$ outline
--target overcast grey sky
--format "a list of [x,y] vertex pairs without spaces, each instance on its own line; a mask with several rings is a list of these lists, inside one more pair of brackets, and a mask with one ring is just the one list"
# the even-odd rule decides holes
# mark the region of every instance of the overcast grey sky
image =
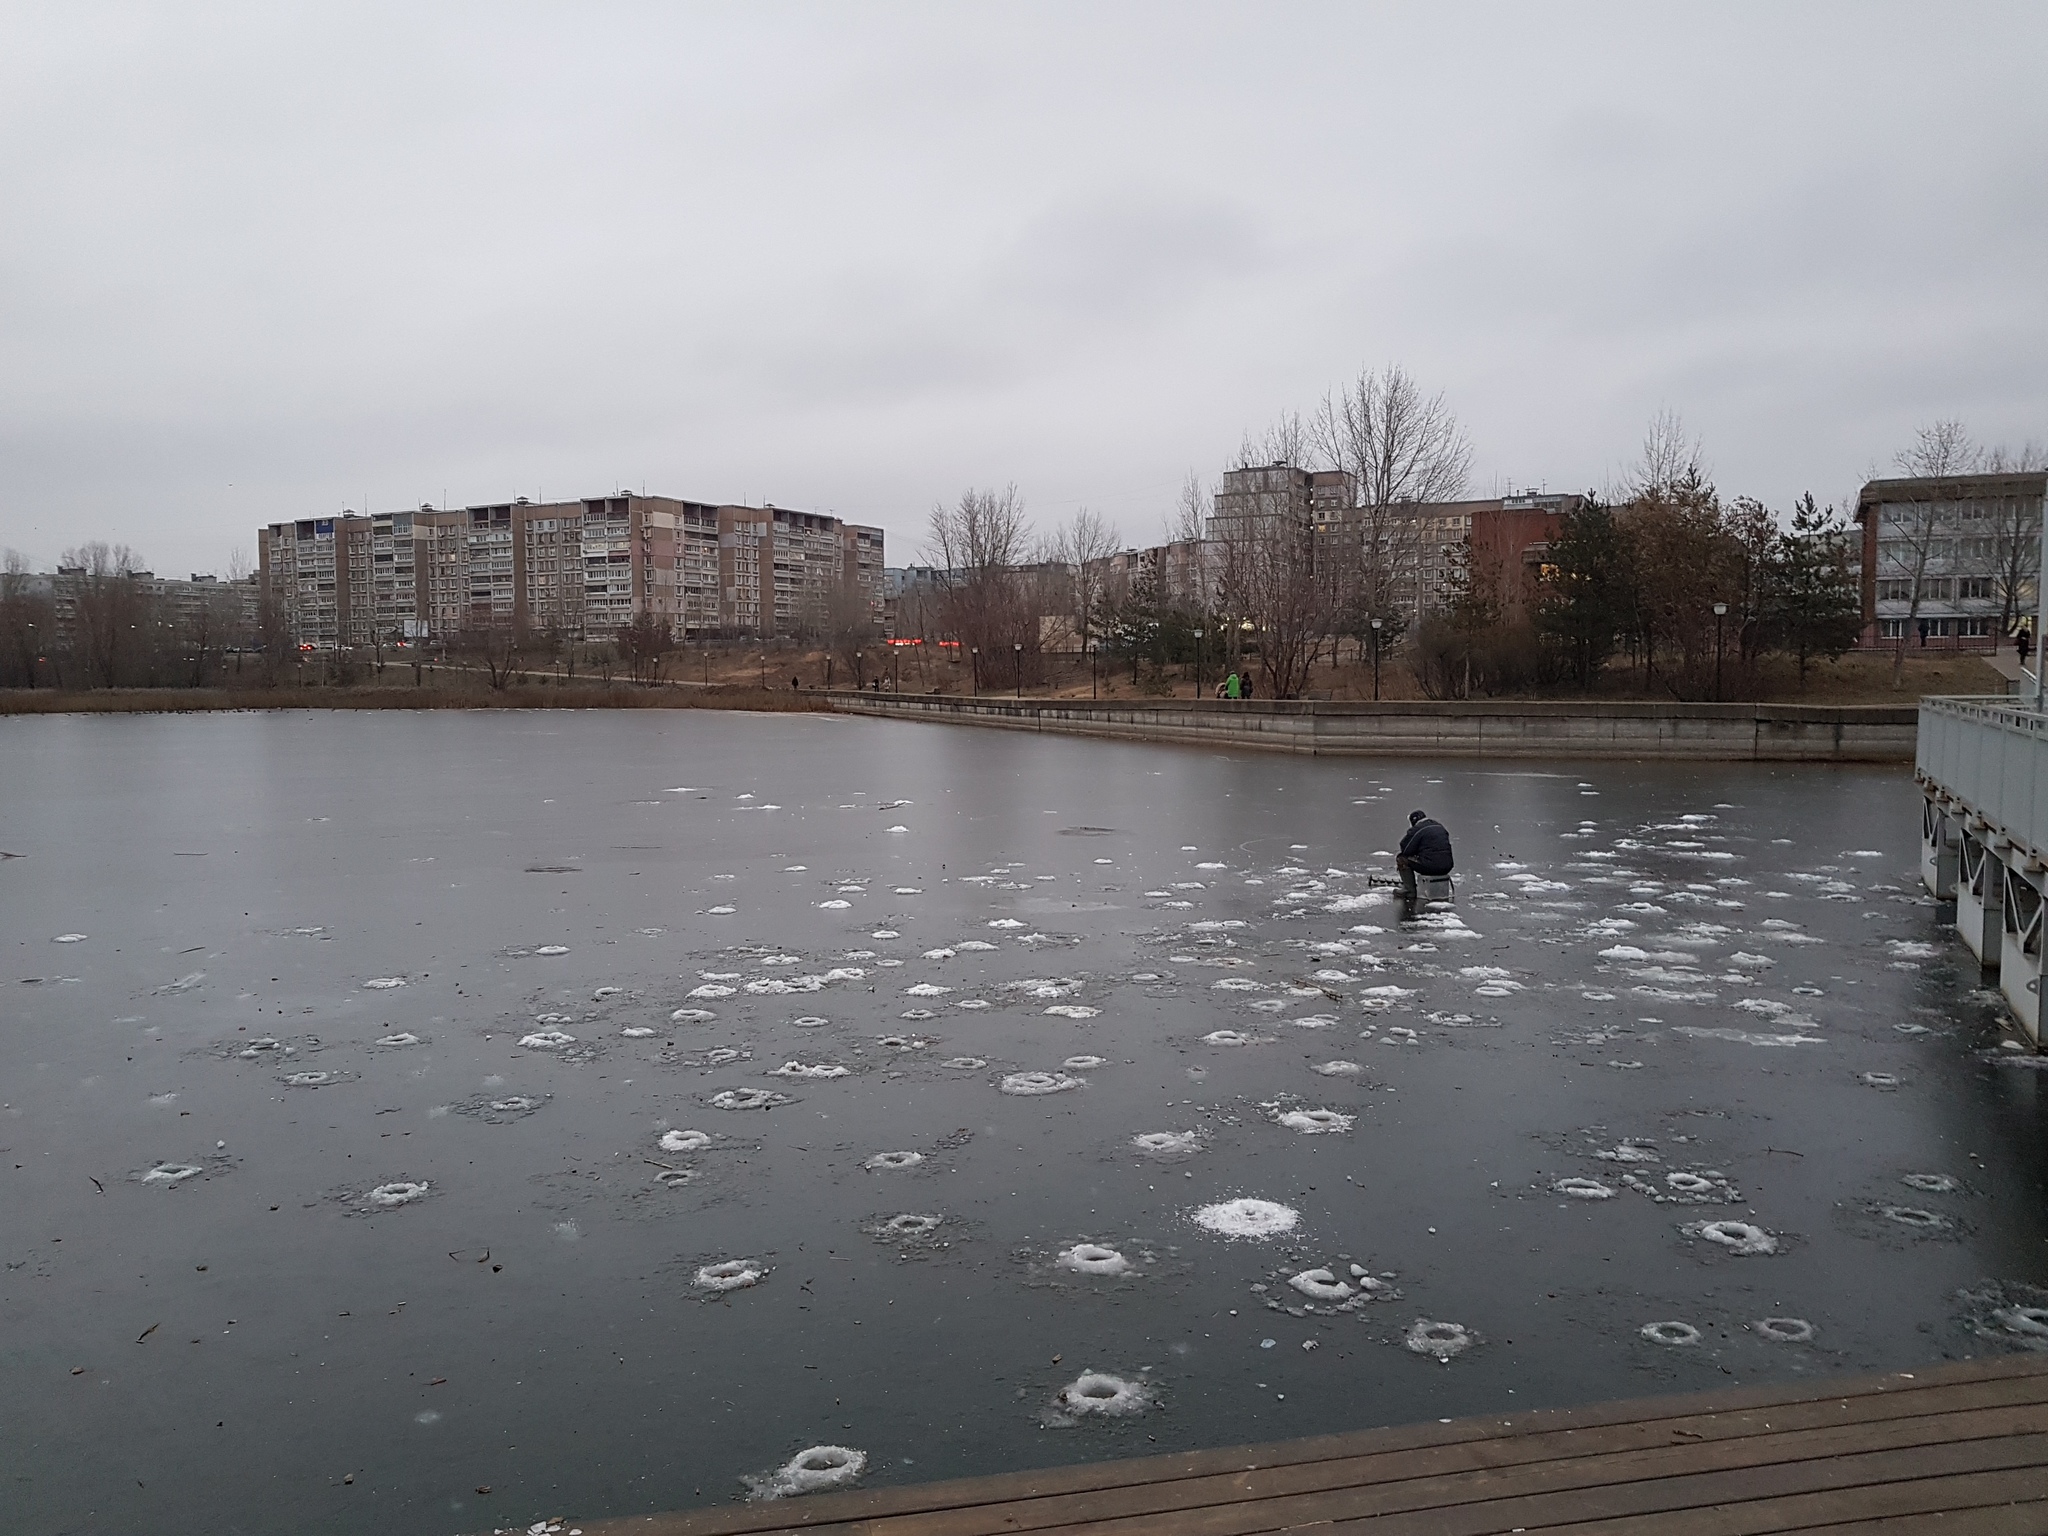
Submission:
[[1723,492],[1839,499],[1931,418],[1956,415],[1987,441],[2048,437],[2048,6],[1927,4],[902,5],[64,4],[0,8],[0,540],[44,564],[89,537],[128,542],[160,571],[222,568],[262,522],[355,509],[648,490],[832,511],[886,527],[892,564],[911,556],[933,501],[1014,480],[1042,525],[1089,505],[1138,543],[1155,540],[1185,472],[1218,473],[1246,431],[1387,360],[1444,392],[1474,441],[1474,488],[1596,485],[1632,456],[1651,415],[1672,408],[1702,437]]

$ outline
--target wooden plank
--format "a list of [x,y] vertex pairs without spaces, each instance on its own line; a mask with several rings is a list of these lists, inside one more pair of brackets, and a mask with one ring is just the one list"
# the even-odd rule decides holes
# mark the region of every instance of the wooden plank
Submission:
[[[1869,1425],[1787,1438],[1768,1436],[1716,1446],[1719,1459],[1700,1463],[1698,1445],[1558,1460],[1299,1493],[1266,1495],[1247,1490],[1239,1501],[1115,1518],[1083,1518],[1058,1529],[1079,1536],[1237,1536],[1371,1516],[1389,1531],[1414,1518],[1431,1532],[1502,1530],[1539,1523],[1530,1512],[1544,1501],[1575,1500],[1597,1510],[1613,1498],[1651,1510],[1689,1487],[1738,1487],[1747,1481],[1764,1481],[1786,1493],[1858,1469],[1900,1468],[1942,1456],[1960,1444],[2000,1444],[1993,1461],[2008,1455],[2014,1440],[2034,1440],[2048,1461],[2048,1424],[2037,1418],[2034,1436],[2005,1436],[1997,1422],[2004,1409],[1988,1409],[1972,1439],[1954,1443],[1928,1427],[1898,1437],[1898,1444],[1868,1444]],[[974,1526],[924,1526],[917,1536],[967,1536]],[[907,1528],[894,1520],[887,1525],[892,1536]],[[1507,1504],[1517,1508],[1511,1519],[1498,1512]]]
[[[1503,1461],[1663,1444],[1684,1433],[1715,1439],[1839,1423],[1872,1422],[1935,1411],[2036,1403],[2048,1396],[2048,1361],[2020,1358],[1931,1368],[1923,1371],[1672,1397],[1331,1435],[1306,1440],[995,1475],[936,1484],[825,1495],[785,1504],[718,1508],[581,1523],[591,1536],[736,1536],[746,1532],[811,1531],[821,1535],[856,1532],[875,1519],[1059,1499],[1088,1504],[1087,1496],[1130,1490],[1143,1508],[1160,1509],[1173,1505],[1172,1484],[1215,1478],[1231,1479],[1272,1469],[1454,1446],[1477,1447],[1475,1454]],[[1047,1526],[1013,1506],[980,1529],[1016,1531]]]
[[[1648,1530],[1659,1536],[1767,1536],[1806,1531],[1831,1533],[1878,1522],[1894,1532],[1924,1533],[1948,1529],[1947,1520],[1980,1513],[1993,1514],[2011,1505],[2029,1511],[2034,1522],[2048,1517],[2040,1466],[1995,1471],[1963,1473],[1839,1491],[1803,1493],[1780,1498],[1685,1512],[1648,1521],[1636,1515],[1585,1523],[1551,1524],[1528,1528],[1545,1536],[1638,1536]],[[1331,1536],[1359,1536],[1368,1526],[1330,1527]],[[2039,1522],[2020,1526],[2027,1531],[2043,1530]]]
[[[886,1520],[890,1536],[998,1536],[1003,1532],[1095,1528],[1117,1519],[1119,1532],[1210,1532],[1215,1536],[1261,1528],[1246,1504],[1367,1488],[1387,1497],[1403,1488],[1426,1500],[1429,1489],[1455,1489],[1443,1503],[1496,1495],[1479,1493],[1515,1476],[1534,1481],[1562,1474],[1582,1484],[1625,1481],[1717,1466],[1751,1466],[1885,1446],[1919,1446],[2022,1432],[2048,1432],[2048,1380],[2041,1380],[2034,1401],[1869,1423],[1824,1423],[1807,1431],[1795,1423],[1766,1434],[1734,1433],[1735,1425],[1700,1418],[1709,1431],[1694,1440],[1675,1438],[1661,1425],[1627,1425],[1636,1444],[1614,1445],[1615,1432],[1590,1432],[1574,1441],[1570,1433],[1345,1458],[1053,1497],[901,1513]],[[819,1536],[841,1536],[869,1522],[812,1529]],[[1740,1416],[1749,1431],[1759,1427],[1759,1412]]]
[[[1589,1480],[1611,1465],[1626,1477],[1645,1466],[1747,1465],[1886,1444],[1938,1443],[2018,1431],[2048,1431],[2048,1376],[1948,1388],[1949,1397],[1971,1396],[1947,1411],[1904,1419],[1856,1415],[1873,1401],[1849,1400],[1581,1431],[1553,1431],[1145,1484],[981,1505],[981,1519],[964,1519],[961,1505],[890,1516],[890,1536],[996,1536],[1000,1533],[1065,1528],[1075,1522],[1191,1510],[1210,1505],[1431,1478],[1456,1477],[1460,1488],[1474,1488],[1512,1468],[1567,1461]],[[840,1536],[857,1525],[811,1527],[817,1536]],[[1171,1522],[1179,1529],[1197,1530],[1196,1517],[1184,1513]]]
[[[1784,1517],[1794,1512],[1809,1525],[1828,1512],[1838,1519],[1971,1507],[2048,1493],[2048,1435],[2028,1435],[1829,1458],[1825,1460],[1679,1476],[1378,1516],[1366,1510],[1317,1519],[1334,1535],[1371,1530],[1372,1536],[1482,1536],[1517,1529],[1533,1532],[1592,1526],[1619,1531],[1654,1519],[1660,1536],[1742,1536],[1746,1532],[1798,1529]],[[1944,1502],[1923,1503],[1935,1485],[1972,1491]],[[1980,1495],[1993,1486],[2009,1487],[1994,1498]],[[1266,1532],[1286,1528],[1278,1523],[1265,1525]]]
[[[1843,1456],[1897,1453],[2032,1432],[2048,1447],[2048,1403],[2018,1410],[2009,1407],[1707,1442],[1666,1442],[1647,1449],[1558,1456],[1518,1464],[1488,1465],[1471,1453],[1487,1447],[1452,1447],[1204,1480],[1208,1498],[1185,1499],[1189,1484],[1181,1483],[1056,1499],[1051,1508],[1008,1504],[898,1516],[885,1522],[890,1536],[991,1536],[995,1533],[1049,1530],[1094,1536],[1237,1536],[1372,1512],[1379,1516],[1701,1475],[1804,1464],[1836,1464]],[[1307,1476],[1331,1470],[1338,1475],[1318,1485]]]
[[2048,1498],[1975,1509],[1944,1510],[1811,1525],[1802,1528],[1830,1536],[2048,1536]]

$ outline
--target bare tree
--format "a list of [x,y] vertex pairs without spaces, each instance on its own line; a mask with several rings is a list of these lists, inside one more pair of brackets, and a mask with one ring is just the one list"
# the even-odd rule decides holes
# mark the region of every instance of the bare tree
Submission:
[[1347,475],[1348,508],[1331,523],[1333,601],[1356,616],[1394,619],[1421,607],[1425,594],[1400,591],[1411,580],[1420,582],[1422,526],[1415,509],[1422,504],[1453,501],[1464,491],[1470,464],[1470,445],[1441,394],[1426,396],[1404,368],[1391,363],[1377,373],[1364,370],[1354,383],[1325,398],[1312,420],[1308,439],[1324,467]]
[[1116,527],[1083,507],[1069,522],[1058,529],[1052,539],[1051,556],[1053,563],[1067,568],[1069,604],[1076,637],[1085,653],[1096,636],[1097,609],[1100,605],[1105,574],[1104,564],[1120,547],[1120,537]]
[[1001,492],[968,489],[953,506],[935,505],[928,526],[928,557],[943,570],[942,624],[976,659],[977,685],[984,676],[998,685],[1036,680],[1040,673],[1040,641],[1036,610],[1017,575],[1028,549],[1023,504],[1014,484]]
[[[69,567],[73,611],[72,649],[88,678],[100,686],[117,687],[146,641],[154,639],[154,615],[149,612],[145,593],[133,577],[139,563],[130,547],[97,541],[64,552],[59,567]],[[150,625],[150,635],[144,636],[143,626]]]
[[1679,413],[1667,408],[1654,417],[1647,431],[1638,461],[1625,472],[1621,492],[1623,500],[1681,501],[1708,488],[1712,474],[1704,458],[1702,440],[1688,434]]
[[[2010,635],[2024,614],[2031,612],[2036,602],[2041,571],[2041,499],[2003,495],[1993,500],[1991,537],[1994,562],[1994,588],[2001,605],[1998,635]],[[1985,455],[1984,468],[1991,473],[2029,473],[2048,469],[2048,451],[2031,439],[2015,452],[2001,445]]]
[[0,562],[0,685],[23,685],[32,689],[38,685],[39,661],[45,649],[54,645],[55,609],[50,596],[29,570],[25,558],[17,551],[9,548]]
[[868,653],[877,643],[881,635],[873,622],[871,604],[854,571],[846,571],[827,591],[820,627],[827,644],[829,657],[845,667],[857,689],[866,685]]
[[1191,469],[1184,479],[1168,528],[1168,537],[1170,542],[1201,542],[1205,537],[1210,504],[1209,495],[1199,474]]
[[[1956,516],[1960,504],[1952,497],[1931,493],[1918,501],[1886,507],[1887,527],[1879,527],[1880,572],[1907,585],[1908,610],[1895,647],[1893,686],[1901,684],[1909,635],[1916,630],[1920,609],[1926,596],[1931,564],[1947,555],[1957,533]],[[1984,455],[1960,421],[1945,418],[1917,431],[1913,445],[1895,455],[1895,464],[1907,477],[1937,479],[1970,474],[1982,466]]]
[[1314,534],[1308,526],[1284,515],[1230,520],[1223,528],[1223,601],[1241,615],[1250,629],[1249,643],[1256,645],[1267,697],[1284,699],[1298,696],[1324,637],[1331,631],[1332,612],[1327,585],[1316,580]]

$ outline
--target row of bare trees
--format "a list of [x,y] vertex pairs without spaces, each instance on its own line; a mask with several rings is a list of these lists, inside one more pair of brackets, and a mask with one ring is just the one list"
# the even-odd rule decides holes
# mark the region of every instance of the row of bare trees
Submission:
[[168,599],[128,546],[94,542],[64,552],[56,576],[36,575],[17,551],[0,556],[0,687],[205,686],[219,681],[229,662],[257,649],[262,639],[262,617],[251,618],[244,599],[246,588],[238,583],[171,583],[179,595]]

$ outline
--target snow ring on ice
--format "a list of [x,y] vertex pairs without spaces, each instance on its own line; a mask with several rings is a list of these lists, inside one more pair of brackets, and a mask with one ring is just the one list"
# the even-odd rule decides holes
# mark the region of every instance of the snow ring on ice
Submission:
[[1141,1152],[1150,1156],[1168,1158],[1188,1155],[1200,1149],[1200,1136],[1194,1132],[1160,1132],[1138,1133],[1130,1138],[1131,1145]]
[[850,1069],[844,1066],[832,1064],[821,1064],[807,1065],[793,1059],[770,1071],[769,1075],[810,1080],[828,1080],[849,1075]]
[[707,983],[691,989],[686,995],[693,998],[713,999],[733,996],[736,990],[731,986],[715,983]]
[[1360,1064],[1346,1060],[1333,1060],[1314,1066],[1312,1070],[1325,1077],[1358,1076],[1363,1070]]
[[820,1445],[803,1450],[769,1476],[747,1479],[753,1498],[774,1499],[807,1494],[844,1487],[856,1481],[864,1471],[867,1460],[865,1453],[855,1449],[833,1445]]
[[1230,1029],[1218,1029],[1203,1036],[1203,1042],[1212,1046],[1227,1047],[1245,1046],[1253,1043],[1253,1037],[1241,1031]]
[[1692,1224],[1682,1229],[1689,1234],[1724,1247],[1737,1256],[1757,1256],[1777,1253],[1779,1246],[1777,1238],[1762,1228],[1751,1223],[1732,1220],[1719,1220]]
[[685,1154],[699,1151],[710,1145],[711,1137],[706,1133],[696,1130],[672,1129],[662,1134],[659,1143],[661,1150],[674,1154]]
[[1143,1412],[1150,1402],[1150,1392],[1144,1384],[1101,1372],[1084,1373],[1060,1391],[1058,1401],[1062,1410],[1068,1414],[1119,1417]]
[[942,1067],[959,1070],[978,1070],[988,1065],[984,1059],[967,1056],[960,1056],[945,1060],[941,1063]]
[[395,1034],[379,1038],[373,1043],[382,1047],[406,1047],[422,1043],[420,1037],[410,1032],[400,1032]]
[[576,1043],[576,1037],[558,1029],[549,1028],[523,1036],[518,1042],[522,1047],[539,1050],[558,1050]]
[[202,1173],[202,1169],[198,1166],[165,1163],[151,1168],[141,1176],[141,1182],[169,1185],[175,1185]]
[[1639,1330],[1640,1336],[1653,1343],[1669,1346],[1688,1346],[1698,1344],[1702,1337],[1700,1330],[1692,1325],[1676,1320],[1645,1324]]
[[1105,1058],[1091,1055],[1077,1055],[1066,1059],[1062,1063],[1063,1068],[1070,1071],[1079,1071],[1092,1069],[1105,1065]]
[[709,1010],[694,1008],[679,1008],[671,1013],[670,1022],[688,1023],[708,1022],[716,1019],[717,1015]]
[[1061,1252],[1055,1260],[1058,1267],[1084,1274],[1102,1276],[1122,1276],[1132,1267],[1126,1257],[1114,1248],[1092,1243],[1079,1243]]
[[919,1165],[925,1160],[924,1154],[914,1151],[886,1151],[872,1155],[864,1161],[862,1166],[869,1171],[889,1171],[905,1169]]
[[1277,1124],[1304,1134],[1333,1134],[1349,1132],[1356,1117],[1327,1109],[1311,1110],[1293,1110],[1278,1115]]
[[1920,1208],[1895,1205],[1884,1205],[1879,1208],[1881,1214],[1891,1221],[1915,1230],[1926,1231],[1938,1231],[1951,1226],[1949,1220],[1937,1213]]
[[1347,1300],[1355,1294],[1354,1288],[1347,1282],[1339,1278],[1327,1267],[1304,1270],[1290,1277],[1288,1283],[1292,1288],[1313,1299],[1333,1302]]
[[1674,1172],[1666,1175],[1666,1185],[1682,1194],[1703,1194],[1713,1192],[1717,1187],[1712,1180],[1697,1174],[1685,1172]]
[[1811,1341],[1815,1334],[1814,1325],[1806,1320],[1797,1318],[1765,1318],[1755,1324],[1755,1330],[1765,1338],[1777,1342],[1802,1343]]
[[1099,1009],[1082,1005],[1056,1004],[1043,1010],[1046,1015],[1064,1017],[1077,1020],[1092,1018],[1099,1014]]
[[714,1292],[724,1292],[753,1286],[763,1280],[765,1272],[749,1261],[736,1259],[723,1261],[701,1267],[695,1272],[694,1283],[700,1288]]
[[323,1071],[308,1071],[289,1073],[283,1080],[288,1086],[315,1087],[324,1086],[336,1080],[333,1074]]
[[1461,1324],[1418,1319],[1406,1332],[1403,1338],[1404,1347],[1415,1353],[1429,1356],[1445,1362],[1469,1349],[1475,1341],[1475,1336]]
[[2048,1338],[2048,1307],[2021,1306],[1996,1309],[1992,1315],[2009,1332],[2032,1338]]
[[1593,1179],[1573,1177],[1558,1180],[1553,1185],[1554,1192],[1566,1195],[1571,1198],[1589,1200],[1605,1200],[1613,1197],[1616,1193],[1614,1189]]
[[782,1095],[764,1090],[743,1088],[723,1091],[712,1096],[709,1102],[715,1107],[724,1110],[747,1110],[772,1108],[789,1101]]
[[913,1239],[930,1236],[942,1223],[944,1219],[940,1215],[904,1213],[889,1218],[880,1223],[875,1230],[881,1235],[897,1238]]
[[378,1186],[367,1192],[366,1199],[372,1204],[381,1208],[390,1208],[407,1204],[424,1196],[429,1190],[429,1184],[423,1181],[396,1181]]
[[1892,1090],[1900,1087],[1902,1079],[1896,1074],[1878,1071],[1871,1071],[1861,1074],[1860,1080],[1867,1086],[1883,1090]]
[[1014,1096],[1040,1096],[1066,1091],[1081,1086],[1081,1080],[1065,1073],[1021,1072],[1004,1075],[998,1086],[1002,1093]]
[[406,979],[402,977],[392,976],[368,979],[361,984],[365,989],[390,989],[406,986]]
[[1264,1239],[1292,1231],[1299,1222],[1299,1211],[1278,1203],[1249,1197],[1238,1198],[1199,1208],[1191,1215],[1195,1224],[1211,1232],[1230,1238]]
[[537,956],[551,957],[565,954],[569,952],[568,946],[556,944],[550,944],[537,947],[532,953]]
[[1928,1173],[1913,1173],[1902,1176],[1901,1182],[1916,1190],[1932,1193],[1952,1193],[1959,1187],[1956,1179],[1949,1175]]

